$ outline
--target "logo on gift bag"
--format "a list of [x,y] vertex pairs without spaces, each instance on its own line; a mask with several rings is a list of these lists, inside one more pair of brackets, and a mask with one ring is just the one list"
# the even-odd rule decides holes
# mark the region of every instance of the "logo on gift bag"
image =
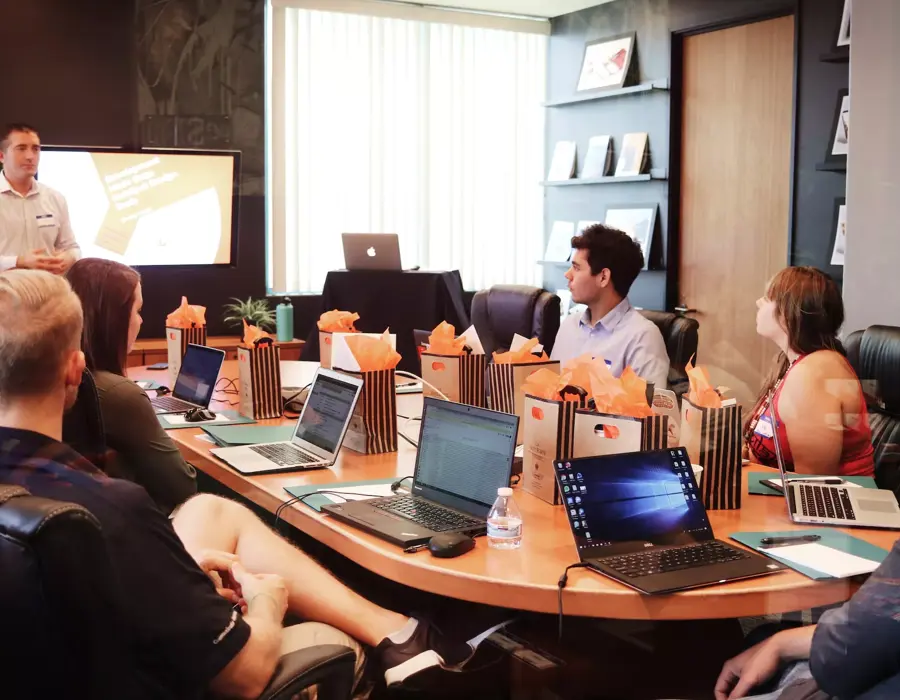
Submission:
[[446,370],[446,366],[443,363],[439,362],[433,362],[431,366],[433,370],[437,372],[444,371]]
[[331,336],[325,336],[324,339],[324,344],[329,346],[332,345],[332,340]]
[[532,406],[531,412],[532,418],[539,421],[544,419],[544,413],[541,408],[536,406]]
[[618,427],[613,425],[597,424],[594,428],[594,434],[605,439],[617,439],[620,435],[620,431]]
[[174,340],[176,339],[176,335],[174,332],[169,334],[169,339]]

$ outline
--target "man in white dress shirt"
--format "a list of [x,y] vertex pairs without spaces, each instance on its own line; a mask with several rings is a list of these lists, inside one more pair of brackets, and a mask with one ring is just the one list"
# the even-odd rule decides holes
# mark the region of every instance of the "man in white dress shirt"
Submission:
[[628,365],[641,377],[658,388],[666,389],[670,362],[663,338],[657,326],[632,307],[626,296],[644,264],[643,254],[639,244],[623,232],[596,223],[572,239],[573,254],[570,268],[566,274],[573,302],[587,305],[587,310],[582,314],[571,314],[562,322],[550,357],[563,363],[586,354],[606,359],[614,376],[619,376]]
[[0,176],[0,271],[13,268],[39,269],[62,275],[80,256],[80,249],[73,234],[67,204],[62,194],[36,181],[41,149],[39,135],[35,129],[25,124],[9,124],[0,131],[0,163],[4,169]]

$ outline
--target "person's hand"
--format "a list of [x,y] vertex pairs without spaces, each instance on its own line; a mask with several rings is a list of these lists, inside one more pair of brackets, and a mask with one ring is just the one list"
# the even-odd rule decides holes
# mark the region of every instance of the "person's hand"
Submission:
[[197,563],[212,581],[218,594],[233,604],[241,605],[242,611],[246,614],[246,604],[244,600],[241,587],[234,578],[232,574],[232,566],[239,561],[236,555],[224,551],[205,549],[200,552],[196,558]]
[[734,700],[745,697],[754,688],[773,678],[783,662],[778,634],[743,652],[725,663],[715,686],[715,700]]
[[70,263],[68,257],[64,255],[49,254],[46,249],[37,249],[29,253],[17,256],[16,267],[22,269],[44,270],[53,274],[63,274],[68,268]]
[[239,561],[235,561],[231,568],[232,575],[241,588],[244,598],[247,602],[248,607],[252,607],[255,599],[259,599],[269,601],[277,620],[281,622],[286,614],[288,605],[288,591],[284,579],[280,576],[272,574],[253,574],[247,571]]

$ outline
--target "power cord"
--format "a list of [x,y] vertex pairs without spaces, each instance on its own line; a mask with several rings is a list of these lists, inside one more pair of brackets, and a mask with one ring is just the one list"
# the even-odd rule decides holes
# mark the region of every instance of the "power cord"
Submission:
[[579,562],[567,566],[558,582],[558,640],[561,644],[563,636],[563,617],[564,619],[563,608],[562,593],[568,582],[568,573],[570,569],[577,568],[585,568],[589,566],[586,562]]
[[[299,496],[293,497],[279,505],[275,512],[273,527],[277,530],[279,521],[284,510],[289,507],[299,502],[308,505],[305,499],[311,496],[319,494],[329,494],[338,496],[344,498],[345,502],[349,500],[346,496],[364,496],[370,498],[378,498],[383,496],[374,494],[342,492],[338,490],[321,489]],[[402,479],[392,485],[392,491],[403,480]],[[407,479],[412,477],[403,477]]]
[[283,399],[283,405],[285,409],[294,401],[305,391],[310,388],[312,384],[310,383],[303,387],[298,391],[286,399]]
[[414,476],[406,476],[392,483],[391,487],[391,491],[396,494],[401,488],[404,481],[409,480],[413,480]]
[[444,400],[451,401],[448,397],[435,386],[426,380],[416,374],[401,370],[396,370],[394,374],[414,379],[421,382],[426,385],[436,393]]

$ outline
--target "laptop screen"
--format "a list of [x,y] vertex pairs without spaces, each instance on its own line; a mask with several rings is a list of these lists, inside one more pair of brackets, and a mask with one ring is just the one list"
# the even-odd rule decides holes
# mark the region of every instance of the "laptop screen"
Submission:
[[413,488],[415,493],[484,517],[496,499],[498,488],[508,486],[518,427],[518,416],[436,399],[424,398],[423,414]]
[[577,546],[582,557],[591,549],[590,556],[603,556],[631,551],[641,551],[649,546],[683,544],[713,539],[713,533],[695,481],[686,449],[673,449],[577,459],[555,463],[557,481]]
[[294,436],[294,440],[303,440],[331,454],[336,453],[340,446],[346,425],[353,410],[359,388],[357,384],[346,382],[319,371],[314,380],[296,428]]
[[224,358],[224,352],[210,347],[190,344],[186,347],[173,392],[174,397],[206,408],[209,404]]

